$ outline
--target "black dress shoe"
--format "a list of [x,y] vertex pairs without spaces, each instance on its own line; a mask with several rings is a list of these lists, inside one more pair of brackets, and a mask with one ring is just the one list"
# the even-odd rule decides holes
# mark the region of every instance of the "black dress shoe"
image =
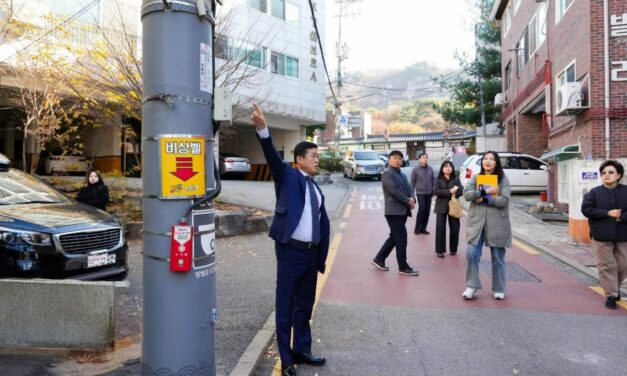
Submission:
[[281,372],[281,376],[296,376],[296,372],[295,368],[293,364],[288,364],[287,366],[283,366],[282,364]]
[[419,232],[422,234],[430,235],[429,234],[431,233],[425,230],[424,230]]
[[440,252],[436,253],[437,255],[437,257],[442,258],[446,257],[444,255],[444,254],[445,253]]
[[316,366],[321,366],[325,364],[326,360],[324,357],[316,356],[309,353],[292,353],[293,362],[296,364],[306,364]]

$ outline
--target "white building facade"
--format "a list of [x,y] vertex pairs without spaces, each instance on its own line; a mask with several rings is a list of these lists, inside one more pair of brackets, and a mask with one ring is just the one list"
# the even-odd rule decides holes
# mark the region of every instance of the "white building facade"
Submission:
[[[233,124],[221,129],[219,139],[220,150],[239,154],[250,159],[253,165],[265,165],[265,161],[249,119],[253,101],[259,102],[264,111],[275,145],[286,161],[292,161],[294,145],[305,139],[305,126],[325,123],[325,94],[326,78],[318,39],[324,40],[325,16],[324,0],[314,1],[314,11],[319,34],[315,30],[312,19],[312,12],[308,0],[238,0],[227,3],[219,10],[216,45],[214,49],[216,54],[216,86],[228,86],[233,93]],[[230,65],[238,65],[235,69],[225,69]]]

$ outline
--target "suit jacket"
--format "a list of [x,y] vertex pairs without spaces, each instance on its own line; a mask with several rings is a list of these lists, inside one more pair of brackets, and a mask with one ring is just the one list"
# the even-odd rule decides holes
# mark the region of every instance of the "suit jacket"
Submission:
[[[269,166],[274,181],[276,198],[275,215],[269,233],[271,238],[280,243],[287,244],[298,225],[304,208],[307,180],[300,171],[283,161],[273,144],[271,137],[262,139],[257,136],[261,144],[265,158]],[[325,207],[325,200],[324,196],[316,183],[314,183],[321,195],[322,199],[321,207],[320,230],[321,239],[318,248],[318,271],[324,274],[329,245],[330,231],[330,222]]]
[[433,193],[438,197],[435,202],[434,213],[443,214],[448,214],[448,206],[451,196],[450,189],[457,185],[458,189],[455,195],[458,199],[462,195],[463,189],[461,182],[457,177],[452,178],[454,179],[447,180],[443,178],[438,178],[435,182],[433,189]]
[[391,167],[387,167],[384,171],[381,178],[384,197],[384,203],[385,207],[384,211],[385,215],[390,215],[411,216],[411,211],[408,205],[409,199],[413,197],[412,189],[407,180],[402,174]]

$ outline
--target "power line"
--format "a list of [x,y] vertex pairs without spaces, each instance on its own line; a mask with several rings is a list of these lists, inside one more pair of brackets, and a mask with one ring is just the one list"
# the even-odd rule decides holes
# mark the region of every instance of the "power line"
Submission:
[[100,2],[100,0],[95,0],[85,6],[75,13],[67,18],[56,26],[48,31],[40,37],[8,57],[0,61],[2,63],[25,51],[37,43],[38,43],[44,39],[58,29],[74,20],[82,15],[94,6]]
[[[393,91],[404,92],[422,90],[426,90],[432,87],[414,88],[409,87],[405,88],[394,88],[375,86],[368,85],[355,83],[353,82],[343,81],[344,84],[372,89],[387,91]],[[448,81],[460,75],[464,71],[458,70],[460,71],[455,71],[442,76],[442,78],[437,79],[443,81]],[[448,76],[451,77],[444,78]]]
[[324,56],[324,52],[320,35],[315,14],[313,5],[312,0],[309,0],[309,2],[313,23],[314,27],[317,37],[318,43],[320,50],[321,56],[323,63],[329,86],[336,106],[339,105],[339,101],[336,96],[332,86],[331,81],[327,67],[326,61]]

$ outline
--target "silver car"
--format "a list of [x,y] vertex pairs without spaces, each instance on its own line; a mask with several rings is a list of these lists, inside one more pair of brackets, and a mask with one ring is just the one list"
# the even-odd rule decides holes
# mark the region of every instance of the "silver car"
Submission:
[[379,155],[376,151],[368,150],[354,150],[352,151],[348,151],[343,161],[343,171],[344,177],[349,177],[354,180],[358,178],[366,177],[369,178],[376,178],[380,181],[384,168],[384,164]]
[[221,177],[231,177],[243,178],[250,173],[251,169],[251,165],[248,158],[242,157],[236,154],[224,152],[219,154],[219,170]]

